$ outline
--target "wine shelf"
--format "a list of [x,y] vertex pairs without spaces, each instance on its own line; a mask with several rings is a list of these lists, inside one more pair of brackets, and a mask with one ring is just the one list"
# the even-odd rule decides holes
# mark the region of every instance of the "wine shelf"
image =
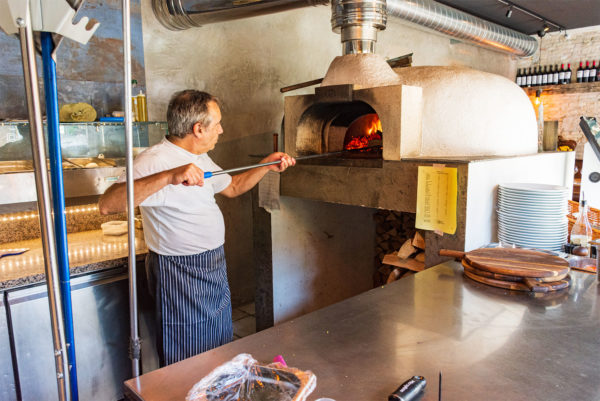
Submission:
[[525,87],[523,88],[526,92],[528,96],[535,95],[537,90],[542,90],[544,95],[557,94],[582,93],[596,92],[600,92],[600,80],[595,82],[586,82],[565,84],[549,85],[530,87]]

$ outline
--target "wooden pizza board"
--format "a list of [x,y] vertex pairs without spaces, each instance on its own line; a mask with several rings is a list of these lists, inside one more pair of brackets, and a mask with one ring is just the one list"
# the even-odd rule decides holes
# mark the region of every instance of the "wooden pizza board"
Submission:
[[465,275],[474,280],[490,285],[502,288],[523,291],[530,291],[539,293],[543,293],[568,287],[564,282],[569,275],[558,276],[558,279],[549,281],[545,278],[540,279],[512,276],[493,273],[470,266],[464,259],[462,263]]
[[483,277],[473,273],[466,269],[464,271],[465,276],[475,281],[488,285],[500,288],[519,291],[548,292],[561,290],[567,288],[570,284],[570,276],[567,275],[564,279],[553,282],[539,282],[539,285],[531,289],[522,282],[515,282],[499,280]]
[[536,251],[514,248],[482,248],[467,252],[447,250],[442,249],[439,253],[442,256],[449,256],[463,259],[472,267],[495,274],[514,276],[524,278],[546,279],[546,281],[559,280],[567,275],[569,271],[569,265],[567,261],[559,257]]

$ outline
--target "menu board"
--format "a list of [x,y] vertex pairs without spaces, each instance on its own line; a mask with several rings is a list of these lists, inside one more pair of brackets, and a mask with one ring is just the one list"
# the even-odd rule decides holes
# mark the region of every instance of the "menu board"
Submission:
[[421,229],[432,230],[440,234],[445,233],[450,234],[454,234],[456,230],[457,180],[457,168],[446,167],[442,165],[435,165],[431,166],[418,166],[418,173],[417,201],[416,214],[416,220],[415,227]]

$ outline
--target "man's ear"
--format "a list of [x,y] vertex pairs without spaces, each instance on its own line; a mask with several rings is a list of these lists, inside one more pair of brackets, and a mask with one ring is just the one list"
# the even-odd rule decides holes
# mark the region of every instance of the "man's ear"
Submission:
[[201,123],[199,122],[198,122],[193,125],[193,135],[198,138],[204,133],[204,129]]

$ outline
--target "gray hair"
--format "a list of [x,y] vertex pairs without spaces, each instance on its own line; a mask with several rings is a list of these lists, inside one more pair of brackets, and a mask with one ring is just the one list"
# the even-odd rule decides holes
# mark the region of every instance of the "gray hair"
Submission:
[[216,97],[205,92],[194,90],[183,90],[174,94],[170,100],[167,111],[168,135],[183,138],[187,135],[193,132],[193,124],[200,123],[203,127],[207,127],[211,122],[211,117],[208,112],[208,103],[212,101],[219,105],[219,101]]

